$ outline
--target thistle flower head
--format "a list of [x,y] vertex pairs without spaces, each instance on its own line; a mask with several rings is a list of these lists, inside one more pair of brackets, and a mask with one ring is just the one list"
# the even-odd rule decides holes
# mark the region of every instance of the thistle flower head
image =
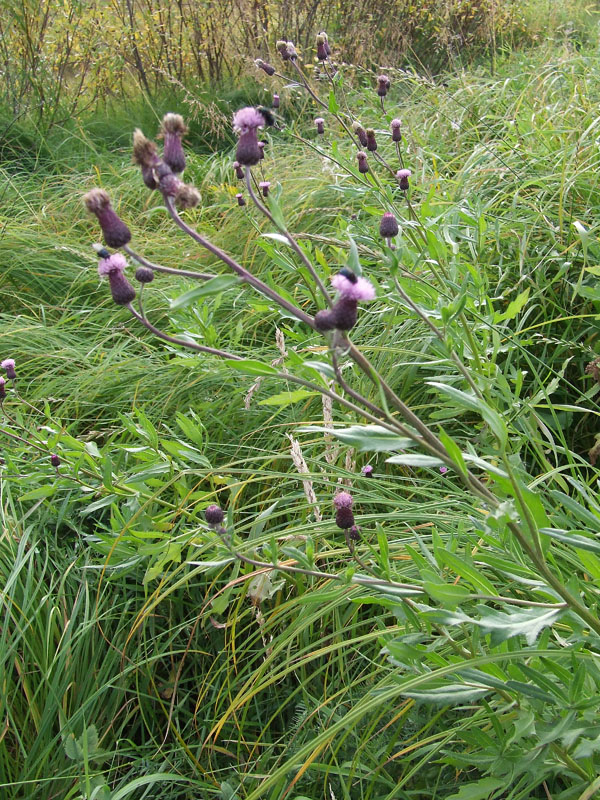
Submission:
[[359,541],[361,537],[360,528],[354,524],[348,530],[348,538],[353,542]]
[[364,466],[363,466],[361,471],[363,476],[366,477],[372,477],[373,475],[374,469],[372,465],[368,464]]
[[398,223],[394,214],[390,212],[383,213],[380,223],[379,230],[381,236],[387,239],[395,237],[399,231]]
[[145,136],[141,129],[135,128],[133,136],[133,159],[135,163],[141,167],[152,168],[155,164],[158,157],[158,150],[156,144]]
[[242,134],[248,131],[257,129],[265,126],[265,119],[262,113],[253,107],[245,107],[235,112],[233,119],[233,128],[236,133]]
[[6,397],[6,382],[4,378],[0,376],[0,404]]
[[13,380],[16,378],[15,364],[15,360],[11,358],[3,360],[0,365],[5,371],[8,379]]
[[392,135],[392,141],[397,142],[401,141],[402,137],[401,130],[401,121],[398,119],[393,119],[390,124]]
[[123,272],[127,264],[126,258],[121,253],[114,253],[107,258],[103,258],[99,261],[98,268],[98,274],[101,276],[109,275],[114,272]]
[[266,62],[259,58],[256,58],[254,64],[255,62],[256,67],[262,69],[267,75],[272,76],[276,71],[274,67],[270,64]]
[[378,83],[377,93],[381,97],[385,97],[390,87],[391,82],[388,76],[384,75],[379,75],[377,79]]
[[397,171],[396,177],[399,183],[399,186],[402,191],[407,191],[409,188],[409,179],[412,173],[409,169],[402,169]]
[[333,309],[325,309],[318,311],[314,318],[314,323],[317,330],[323,333],[334,330],[336,327],[336,321]]
[[317,131],[318,134],[323,134],[324,132],[324,126],[325,120],[321,117],[317,117],[314,121]]
[[246,205],[246,201],[243,194],[241,193],[237,193],[236,195],[237,203],[238,201],[238,206],[242,207]]
[[259,183],[259,187],[264,197],[267,197],[269,193],[270,185],[271,185],[269,181],[262,181]]
[[359,122],[354,122],[352,126],[354,131],[356,134],[362,147],[367,147],[367,135],[365,130]]
[[153,281],[155,276],[154,270],[148,267],[143,266],[139,266],[136,270],[135,275],[135,279],[139,282],[143,284],[149,283]]
[[377,144],[375,134],[375,130],[370,128],[366,130],[366,142],[367,150],[373,152],[377,150]]
[[163,118],[161,125],[161,135],[164,139],[163,159],[168,165],[174,173],[181,173],[185,169],[186,161],[182,143],[183,136],[187,133],[188,129],[181,115],[173,113],[167,113]]
[[367,173],[369,170],[366,153],[363,151],[359,151],[357,154],[358,165],[358,169],[361,174]]
[[339,292],[341,297],[359,302],[367,302],[375,298],[375,290],[373,284],[363,277],[357,277],[354,282],[340,272],[331,278],[331,282],[334,288]]
[[343,506],[337,509],[335,517],[337,526],[343,530],[352,529],[355,525],[354,515],[350,507]]
[[112,208],[110,202],[109,194],[104,189],[94,188],[83,197],[87,209],[97,217],[103,233],[104,239],[107,245],[114,248],[118,248],[128,243],[131,239],[131,233],[129,229]]
[[333,502],[336,509],[345,508],[351,508],[353,504],[353,496],[349,492],[345,491],[341,491],[336,494],[333,499]]
[[244,177],[244,172],[239,162],[238,161],[234,161],[233,166],[235,170],[236,174],[237,179],[243,179]]
[[317,59],[320,61],[326,61],[328,57],[328,45],[324,33],[319,33],[316,38],[317,50]]
[[266,144],[266,142],[262,141],[258,141],[258,145],[260,152],[260,156],[261,160],[264,159],[264,151]]
[[53,453],[50,457],[50,461],[52,466],[56,468],[58,468],[59,467],[61,462],[59,457],[58,455]]
[[447,467],[443,465],[439,469],[440,474],[444,475],[445,474],[448,472],[448,467]]
[[201,198],[200,192],[193,186],[184,183],[180,183],[176,190],[175,201],[177,206],[182,209],[193,208],[199,205]]
[[208,506],[205,510],[205,518],[208,524],[212,526],[220,525],[224,519],[224,512],[217,504],[213,504]]
[[297,52],[294,43],[289,41],[280,40],[276,42],[276,47],[283,61],[293,60],[297,60]]

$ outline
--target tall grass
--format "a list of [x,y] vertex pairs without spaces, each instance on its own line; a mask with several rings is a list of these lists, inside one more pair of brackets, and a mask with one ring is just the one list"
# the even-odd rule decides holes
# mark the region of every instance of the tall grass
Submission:
[[[328,462],[322,434],[299,430],[323,420],[321,400],[311,396],[281,409],[259,403],[280,389],[263,381],[243,411],[252,379],[241,378],[215,359],[193,357],[155,342],[110,303],[87,246],[98,234],[81,212],[80,197],[94,182],[107,187],[149,258],[187,268],[215,268],[211,258],[186,246],[140,186],[125,148],[108,150],[86,130],[70,166],[67,147],[49,149],[49,168],[33,173],[26,162],[6,164],[0,247],[3,256],[1,353],[18,359],[20,394],[40,408],[23,414],[31,436],[42,426],[61,450],[64,477],[54,475],[45,457],[8,440],[1,563],[3,574],[1,779],[6,797],[198,797],[475,798],[592,797],[597,766],[597,641],[574,614],[564,613],[534,638],[496,636],[473,622],[449,617],[463,588],[529,602],[555,602],[512,539],[485,526],[481,505],[463,491],[452,474],[387,464],[385,454],[350,453],[346,445]],[[450,278],[437,285],[408,239],[401,239],[401,265],[427,278],[419,289],[422,308],[441,312],[468,285],[466,311],[488,394],[509,426],[515,466],[527,471],[530,485],[567,495],[553,507],[553,523],[584,529],[597,527],[596,474],[587,457],[597,430],[597,388],[584,366],[597,355],[597,292],[594,271],[597,192],[597,55],[565,48],[551,56],[516,56],[495,75],[459,72],[441,84],[412,73],[394,73],[394,104],[403,119],[419,214],[435,236],[430,256],[447,259]],[[337,266],[345,263],[350,232],[370,275],[384,287],[395,264],[383,255],[376,228],[383,208],[346,175],[296,143],[287,132],[273,135],[263,169],[282,184],[287,223]],[[489,429],[427,389],[426,378],[453,375],[453,364],[428,330],[389,290],[385,302],[361,315],[355,338],[412,409],[482,455],[493,457]],[[188,331],[267,364],[276,357],[275,324],[299,355],[319,353],[323,339],[303,331],[238,287],[198,308],[170,311],[168,302],[182,287],[167,278],[151,296],[150,314],[169,330]],[[236,184],[229,153],[192,157],[188,174],[202,189],[203,203],[189,218],[259,275],[302,297],[284,253],[265,247],[263,222],[235,205]],[[351,481],[363,534],[358,557],[403,582],[427,581],[438,606],[414,608],[391,595],[365,592],[342,578],[355,564],[332,518],[329,500],[339,481]],[[238,546],[257,553],[277,542],[283,561],[305,556],[311,541],[321,578],[280,571],[270,579],[236,561],[201,521],[204,507],[215,499],[232,509]],[[591,606],[596,602],[597,554],[558,540],[549,551],[552,565]],[[285,432],[300,439],[323,516],[320,522],[306,500]],[[366,123],[377,118],[371,91],[355,89],[352,97]],[[447,680],[476,692],[450,704]],[[358,471],[369,458],[377,478],[362,478]],[[11,394],[5,410],[13,416],[23,407]],[[356,420],[334,408],[335,424]],[[530,290],[520,308],[510,303]],[[78,475],[90,492],[68,480]],[[53,480],[58,491],[42,495]]]

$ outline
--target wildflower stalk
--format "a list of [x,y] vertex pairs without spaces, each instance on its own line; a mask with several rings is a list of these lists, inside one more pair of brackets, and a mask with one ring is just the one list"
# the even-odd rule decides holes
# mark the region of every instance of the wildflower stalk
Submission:
[[326,300],[328,305],[331,307],[333,303],[331,297],[310,261],[291,233],[283,225],[279,224],[268,209],[259,199],[252,187],[250,179],[252,174],[250,167],[246,166],[245,171],[246,184],[248,192],[255,205],[287,239],[290,245],[300,258]]
[[193,271],[167,267],[153,263],[134,251],[129,245],[124,245],[121,249],[129,255],[134,260],[140,264],[157,272],[200,280],[210,280],[216,276],[208,273],[202,273]]

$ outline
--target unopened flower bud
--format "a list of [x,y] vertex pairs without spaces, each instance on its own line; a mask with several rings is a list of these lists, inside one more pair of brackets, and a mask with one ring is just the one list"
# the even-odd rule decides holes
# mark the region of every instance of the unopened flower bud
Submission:
[[336,326],[335,321],[335,316],[332,310],[327,309],[325,310],[321,310],[315,315],[314,320],[315,326],[318,331],[324,333],[335,329]]
[[243,179],[244,177],[244,172],[239,162],[238,161],[234,161],[233,166],[235,170],[236,174],[237,179]]
[[276,93],[274,95],[273,93],[272,103],[272,107],[277,110],[280,106],[280,96]]
[[264,151],[266,144],[264,141],[260,141],[259,140],[258,145],[260,152],[260,160],[264,160]]
[[412,173],[409,169],[402,169],[397,171],[396,176],[401,190],[406,191],[409,189],[409,179]]
[[367,154],[360,150],[357,154],[358,165],[358,169],[360,173],[364,174],[369,172],[369,167],[367,161]]
[[272,76],[276,71],[274,67],[268,63],[259,58],[254,61],[255,65],[259,68],[263,70],[267,75]]
[[148,267],[143,266],[139,266],[136,270],[135,275],[135,279],[139,282],[143,284],[149,283],[153,281],[155,276],[154,270]]
[[373,152],[377,150],[377,144],[375,136],[375,131],[372,129],[366,129],[367,144],[366,144],[368,151]]
[[357,301],[350,297],[342,296],[333,307],[332,311],[335,322],[335,327],[337,330],[348,331],[352,329],[356,323],[357,319]]
[[353,542],[359,541],[361,538],[360,528],[356,525],[352,525],[348,530],[348,538]]
[[259,184],[259,188],[260,188],[264,197],[268,197],[269,193],[270,185],[271,185],[269,181],[261,181]]
[[352,127],[362,147],[367,147],[367,135],[365,129],[358,122],[354,122]]
[[238,206],[242,207],[246,205],[246,201],[242,193],[238,193],[237,192],[236,197],[238,204]]
[[392,141],[396,142],[400,142],[402,140],[401,127],[401,121],[398,119],[393,119],[390,124],[391,128],[392,136]]
[[111,206],[109,195],[105,190],[96,188],[87,193],[84,197],[84,201],[87,209],[97,217],[102,230],[105,242],[109,247],[118,248],[128,243],[131,239],[131,233],[129,229],[116,213]]
[[163,118],[161,125],[161,134],[164,139],[163,159],[168,165],[174,173],[181,173],[185,169],[186,161],[182,143],[183,136],[187,133],[188,129],[181,115],[172,113],[167,113]]
[[1,367],[6,371],[6,375],[9,380],[13,380],[17,377],[15,369],[15,360],[11,358],[3,360],[0,364]]
[[214,526],[220,526],[224,519],[224,512],[217,504],[212,504],[206,508],[204,513],[206,521],[209,525]]
[[395,237],[399,231],[398,223],[394,214],[390,212],[385,212],[381,218],[379,230],[380,234],[383,238],[388,239]]
[[381,97],[385,97],[390,87],[391,83],[389,77],[385,75],[379,75],[377,81],[378,79],[378,83],[377,94]]
[[51,454],[50,459],[51,465],[57,469],[60,465],[61,461],[58,455],[56,454]]
[[324,134],[324,119],[321,117],[317,117],[314,121],[317,131],[318,134]]
[[276,41],[276,47],[283,61],[290,60],[290,56],[288,52],[287,42],[282,40]]

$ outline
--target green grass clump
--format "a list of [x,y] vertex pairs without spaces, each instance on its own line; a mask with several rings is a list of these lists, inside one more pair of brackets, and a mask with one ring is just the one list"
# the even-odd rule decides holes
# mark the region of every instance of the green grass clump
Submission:
[[[385,133],[393,116],[403,118],[402,158],[411,169],[411,211],[383,169],[360,183],[353,149],[328,116],[324,139],[318,139],[299,100],[301,123],[295,126],[282,90],[283,129],[267,132],[266,158],[256,172],[282,187],[279,201],[286,221],[326,281],[358,253],[365,274],[377,284],[377,301],[362,308],[352,337],[401,399],[469,464],[502,503],[499,508],[463,488],[458,471],[402,462],[405,446],[387,449],[363,428],[348,441],[348,427],[365,421],[338,403],[330,414],[319,393],[277,396],[298,389],[292,382],[239,372],[221,360],[159,342],[112,302],[89,244],[100,236],[94,219],[85,215],[80,197],[94,185],[105,187],[133,232],[132,246],[155,263],[222,274],[226,268],[174,229],[161,203],[142,186],[125,143],[125,110],[82,128],[59,145],[54,132],[26,159],[15,144],[3,171],[0,355],[17,359],[18,379],[4,403],[2,579],[0,787],[7,797],[304,798],[591,798],[598,787],[597,582],[599,578],[597,473],[589,454],[597,439],[598,385],[585,366],[598,356],[597,222],[598,210],[598,56],[567,45],[558,52],[513,56],[495,71],[456,72],[439,81],[391,69],[392,89],[383,114],[374,91],[359,80],[335,101],[358,109],[361,123],[378,128],[379,153],[396,166],[396,154]],[[308,373],[302,362],[328,360],[326,340],[241,285],[176,309],[170,302],[195,284],[160,275],[144,292],[148,316],[159,328],[268,366],[280,358],[290,375]],[[191,152],[185,177],[199,187],[203,202],[184,219],[311,314],[321,302],[303,281],[294,255],[253,207],[238,208],[231,148],[217,153]],[[331,497],[344,486],[352,489],[361,537],[353,549],[335,524]],[[395,250],[384,247],[377,230],[382,212],[393,209],[402,223]],[[341,354],[345,379],[377,405],[379,391]],[[228,538],[207,528],[202,512],[214,501],[228,509]],[[298,440],[308,473],[293,458],[288,433]],[[525,545],[514,533],[514,524],[529,523]],[[152,135],[152,112],[138,118]],[[375,479],[361,476],[366,462],[374,466]],[[48,461],[51,451],[60,455],[58,473]]]

